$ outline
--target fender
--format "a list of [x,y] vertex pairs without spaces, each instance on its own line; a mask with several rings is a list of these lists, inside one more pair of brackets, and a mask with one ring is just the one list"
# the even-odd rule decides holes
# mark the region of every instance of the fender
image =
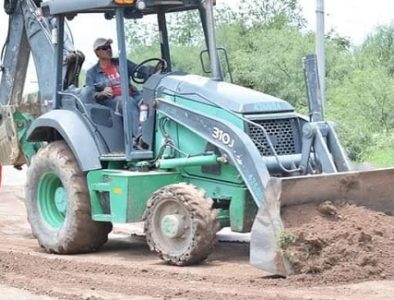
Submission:
[[59,135],[64,139],[74,154],[82,171],[86,172],[92,170],[101,169],[102,167],[99,159],[101,152],[88,126],[76,112],[65,110],[52,110],[33,121],[27,133],[27,140],[30,142],[52,141],[60,139]]

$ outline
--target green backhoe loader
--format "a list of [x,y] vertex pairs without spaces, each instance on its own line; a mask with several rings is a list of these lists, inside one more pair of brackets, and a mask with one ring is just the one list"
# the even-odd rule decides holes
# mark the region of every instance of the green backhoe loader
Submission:
[[[41,246],[51,253],[80,253],[94,251],[105,243],[114,223],[144,222],[146,240],[151,250],[167,263],[180,266],[200,263],[210,254],[215,244],[217,230],[229,226],[233,232],[251,232],[251,264],[272,273],[285,276],[292,273],[292,267],[278,246],[278,240],[284,228],[280,213],[282,207],[340,198],[388,213],[394,214],[392,169],[361,172],[353,171],[331,123],[324,121],[319,112],[319,102],[313,102],[311,117],[301,117],[287,101],[223,81],[223,74],[215,39],[213,0],[54,0],[48,1],[26,0],[6,0],[3,7],[9,16],[9,31],[2,57],[2,75],[0,85],[0,164],[19,166],[28,163],[25,204],[32,231]],[[120,115],[95,101],[92,86],[77,86],[83,55],[71,47],[66,23],[90,13],[102,14],[104,21],[116,19],[123,111],[128,111],[127,102],[129,84],[124,19],[142,18],[148,15],[156,15],[159,27],[161,57],[150,59],[136,66],[134,73],[147,64],[155,62],[155,72],[142,83],[142,102],[148,113],[140,124],[141,136],[133,137],[131,127],[136,120],[129,114]],[[198,10],[207,46],[211,72],[209,78],[173,70],[166,23],[167,14],[189,10]],[[22,101],[23,87],[30,52],[35,62],[40,94],[36,100]]]

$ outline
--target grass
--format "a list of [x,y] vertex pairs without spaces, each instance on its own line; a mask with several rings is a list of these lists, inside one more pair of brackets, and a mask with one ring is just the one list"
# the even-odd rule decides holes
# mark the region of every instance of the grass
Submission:
[[392,145],[382,148],[378,148],[373,151],[373,153],[369,154],[366,158],[365,160],[373,164],[374,166],[379,167],[394,167],[394,145],[390,146]]
[[292,233],[289,232],[285,230],[281,232],[278,239],[278,247],[284,250],[288,248],[288,246],[294,243],[296,239],[296,236]]

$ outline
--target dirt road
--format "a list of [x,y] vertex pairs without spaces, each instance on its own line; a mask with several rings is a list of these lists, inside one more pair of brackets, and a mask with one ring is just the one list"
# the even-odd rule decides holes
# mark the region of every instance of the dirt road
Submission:
[[56,255],[44,253],[31,234],[26,219],[23,202],[22,186],[5,185],[0,190],[0,299],[214,299],[366,299],[393,299],[394,291],[394,278],[378,281],[334,284],[326,281],[324,277],[310,275],[288,279],[277,279],[267,278],[265,273],[248,265],[248,244],[220,243],[212,256],[203,265],[192,267],[173,267],[165,265],[148,250],[143,237],[133,236],[124,229],[117,229],[110,236],[110,240],[99,252],[85,255]]

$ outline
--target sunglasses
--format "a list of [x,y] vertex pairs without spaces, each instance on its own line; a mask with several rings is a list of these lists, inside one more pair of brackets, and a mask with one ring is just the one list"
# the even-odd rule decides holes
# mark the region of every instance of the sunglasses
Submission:
[[106,51],[112,48],[111,47],[110,45],[105,45],[107,46],[102,46],[97,48],[96,50],[101,50]]

